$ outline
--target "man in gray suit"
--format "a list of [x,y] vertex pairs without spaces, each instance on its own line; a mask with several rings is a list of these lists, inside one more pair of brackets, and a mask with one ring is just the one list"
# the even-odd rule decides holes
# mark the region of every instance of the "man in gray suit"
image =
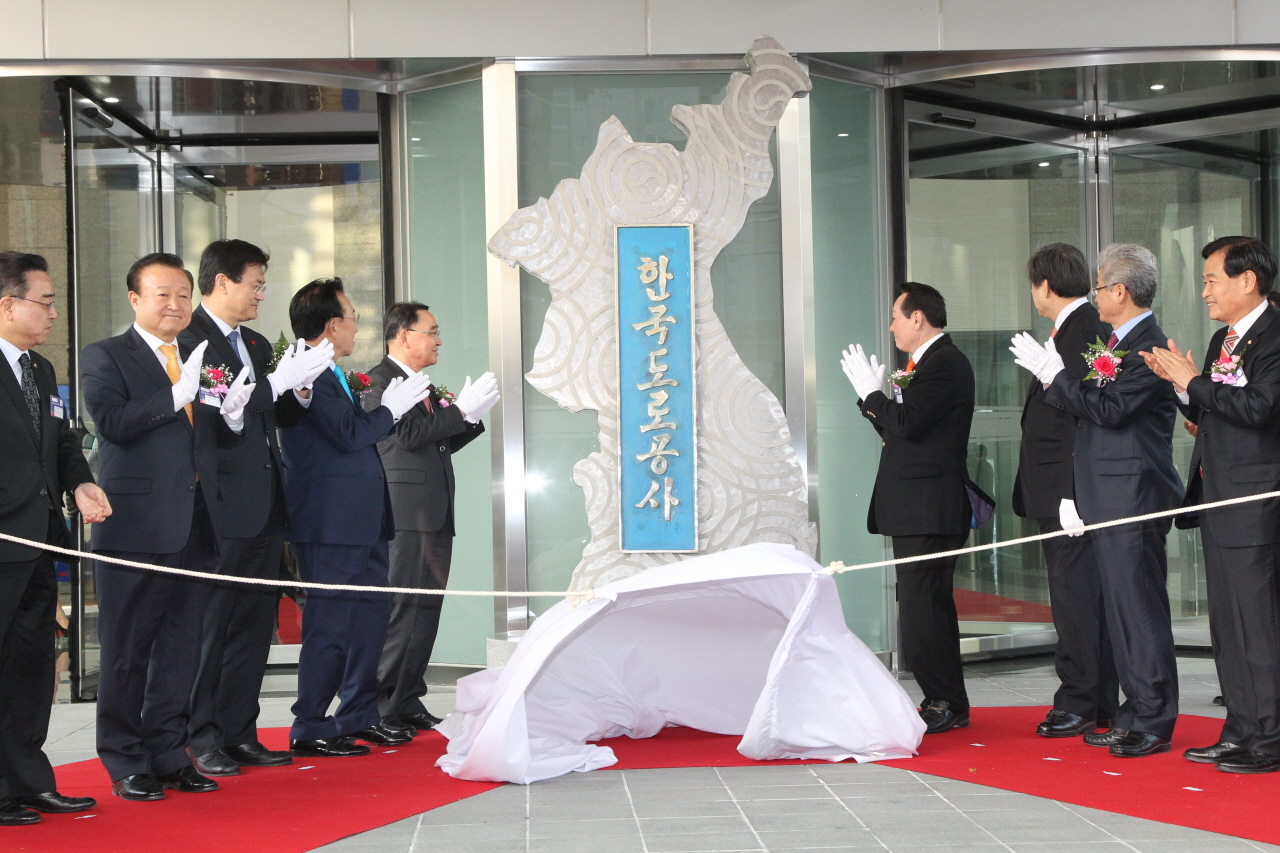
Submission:
[[[442,590],[447,585],[455,527],[453,514],[454,480],[451,456],[485,430],[480,420],[499,399],[494,375],[488,372],[474,384],[466,383],[455,399],[433,387],[427,399],[413,407],[377,446],[387,475],[395,523],[395,538],[390,541],[389,585]],[[425,678],[439,624],[443,595],[394,595],[390,622],[379,665],[379,709],[385,722],[417,730],[430,729],[441,720],[428,712],[420,698],[427,693]],[[384,335],[389,354],[369,372],[373,387],[362,399],[366,411],[380,407],[383,391],[394,378],[411,376],[436,363],[441,340],[437,321],[424,303],[397,303],[385,314]]]

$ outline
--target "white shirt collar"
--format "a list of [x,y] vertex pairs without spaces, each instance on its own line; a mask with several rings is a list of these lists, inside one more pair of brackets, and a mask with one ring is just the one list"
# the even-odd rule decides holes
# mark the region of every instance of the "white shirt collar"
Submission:
[[1232,326],[1230,328],[1234,329],[1239,337],[1244,337],[1252,326],[1265,310],[1269,302],[1264,298],[1262,302],[1243,318]]
[[205,314],[213,320],[218,327],[224,337],[228,336],[236,328],[229,325],[214,313],[201,305]]
[[1064,307],[1059,313],[1054,323],[1054,329],[1059,330],[1067,318],[1077,309],[1088,301],[1088,297],[1081,297]]
[[411,377],[418,372],[413,370],[390,354],[386,357],[403,370],[407,377]]
[[21,368],[18,364],[18,359],[27,351],[19,349],[5,338],[0,337],[0,348],[8,362],[15,372],[15,374],[20,375]]
[[154,335],[144,330],[135,322],[133,328],[150,348],[163,357],[163,353],[159,353],[159,347],[169,345],[177,346],[177,340],[167,343]]
[[930,347],[935,342],[943,336],[946,332],[940,332],[925,342],[912,353],[910,358],[918,366],[923,356]]

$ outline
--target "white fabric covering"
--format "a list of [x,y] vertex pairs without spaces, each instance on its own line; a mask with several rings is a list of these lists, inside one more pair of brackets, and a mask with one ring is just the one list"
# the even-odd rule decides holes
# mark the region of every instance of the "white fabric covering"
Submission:
[[650,737],[669,724],[743,736],[738,751],[753,759],[814,758],[867,761],[914,756],[926,728],[909,697],[871,651],[846,627],[834,581],[810,558],[788,545],[755,544],[651,569],[597,590],[598,598],[577,604],[565,599],[536,620],[505,667],[479,672],[458,681],[457,711],[436,728],[451,741],[437,764],[450,775],[469,780],[525,783],[616,764],[613,751],[587,742],[613,736]]

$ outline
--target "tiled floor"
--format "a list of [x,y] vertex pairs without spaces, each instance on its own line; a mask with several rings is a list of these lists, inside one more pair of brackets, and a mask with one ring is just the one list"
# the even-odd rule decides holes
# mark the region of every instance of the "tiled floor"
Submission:
[[[510,785],[319,848],[327,853],[700,853],[704,851],[876,851],[902,853],[1227,853],[1264,850],[1280,852],[1280,847],[1095,810],[881,765],[819,765],[580,772],[527,786]],[[1049,704],[1056,685],[1050,659],[1043,657],[968,666],[968,685],[974,706]],[[93,757],[93,705],[56,705],[48,751],[57,763]],[[1183,712],[1211,716],[1223,715],[1210,701],[1218,689],[1210,659],[1179,658]],[[264,699],[263,725],[287,725],[290,699]],[[427,698],[436,714],[452,711],[452,693],[435,691]],[[903,684],[915,698],[914,684]]]

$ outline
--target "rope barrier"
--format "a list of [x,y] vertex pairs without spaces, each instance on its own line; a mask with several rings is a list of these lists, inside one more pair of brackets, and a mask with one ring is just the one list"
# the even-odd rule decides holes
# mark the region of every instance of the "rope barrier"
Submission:
[[[591,600],[598,596],[594,588],[583,591],[502,591],[450,590],[332,584],[287,580],[248,578],[214,574],[138,562],[40,543],[0,532],[0,539],[46,551],[134,568],[206,580],[253,585],[356,592],[372,592],[419,595],[440,595],[519,598],[546,597]],[[911,557],[896,558],[850,565],[836,560],[822,570],[828,575],[981,552],[1041,541],[1057,537],[1162,519],[1189,513],[1221,508],[1256,501],[1280,498],[1280,490],[1261,494],[1228,499],[1189,507],[1183,507],[1087,525],[1073,530],[1063,530]]]

